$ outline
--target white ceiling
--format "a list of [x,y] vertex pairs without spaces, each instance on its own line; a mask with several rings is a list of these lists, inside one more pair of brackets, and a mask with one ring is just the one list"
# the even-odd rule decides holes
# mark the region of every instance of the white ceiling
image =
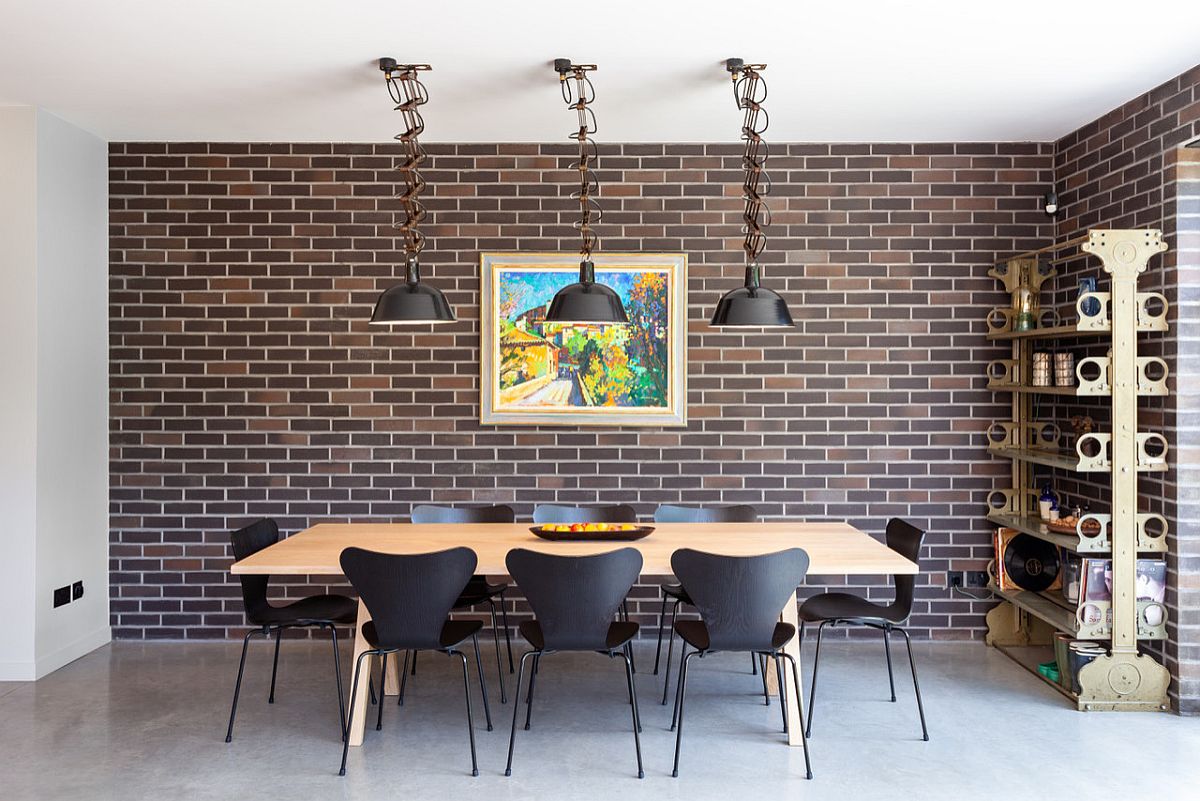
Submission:
[[557,56],[595,64],[600,141],[734,141],[740,121],[721,61],[729,56],[768,63],[770,138],[779,141],[1043,141],[1056,138],[1200,62],[1200,16],[1192,2],[1045,0],[842,2],[691,0],[490,0],[340,0],[2,0],[0,15],[0,104],[37,105],[110,140],[183,140],[374,141],[386,139],[398,128],[375,60],[381,56],[431,64],[426,141],[564,141],[574,118],[563,106],[550,62]]

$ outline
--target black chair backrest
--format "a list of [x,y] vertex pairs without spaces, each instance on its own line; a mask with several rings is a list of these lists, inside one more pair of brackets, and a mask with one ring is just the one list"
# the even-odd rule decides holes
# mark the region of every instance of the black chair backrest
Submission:
[[718,523],[757,522],[758,516],[756,509],[748,505],[716,506],[704,506],[700,507],[665,504],[658,506],[654,514],[655,523]]
[[623,504],[596,506],[570,506],[546,504],[536,506],[533,513],[533,521],[538,524],[561,523],[589,523],[594,522],[617,523],[637,523],[637,513],[631,506]]
[[689,549],[676,549],[671,558],[673,571],[695,604],[707,629],[711,650],[745,651],[770,648],[773,634],[782,610],[804,578],[809,565],[809,556],[802,549],[794,548],[778,552],[748,557],[716,555]]
[[[886,543],[889,548],[909,560],[919,564],[919,557],[924,531],[899,518],[891,518],[886,527]],[[902,618],[907,618],[911,612],[914,600],[916,576],[911,574],[899,574],[894,577],[896,596],[889,608],[902,613]]]
[[458,524],[481,523],[515,523],[515,514],[512,508],[506,505],[500,505],[476,507],[452,507],[433,505],[419,505],[412,508],[410,515],[411,522],[415,524]]
[[546,650],[605,650],[607,632],[616,612],[639,575],[643,562],[640,552],[632,548],[623,548],[606,553],[584,556],[568,556],[548,554],[522,549],[510,550],[506,557],[508,571],[526,597],[541,628]]
[[342,550],[340,557],[342,569],[372,617],[380,648],[415,649],[440,649],[440,635],[451,609],[477,566],[477,556],[473,550],[462,547],[431,553],[411,555],[384,554],[353,547]]
[[[254,554],[277,542],[280,536],[277,522],[269,518],[264,518],[231,533],[232,548],[235,560],[239,561]],[[239,574],[246,616],[252,622],[257,622],[270,606],[267,599],[267,591],[270,577],[266,575],[251,575]]]

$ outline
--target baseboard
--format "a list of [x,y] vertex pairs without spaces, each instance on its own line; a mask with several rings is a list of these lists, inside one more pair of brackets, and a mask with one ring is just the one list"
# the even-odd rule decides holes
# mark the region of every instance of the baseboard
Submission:
[[111,642],[111,628],[106,625],[82,636],[51,653],[36,659],[35,679],[39,679],[82,657],[98,648]]

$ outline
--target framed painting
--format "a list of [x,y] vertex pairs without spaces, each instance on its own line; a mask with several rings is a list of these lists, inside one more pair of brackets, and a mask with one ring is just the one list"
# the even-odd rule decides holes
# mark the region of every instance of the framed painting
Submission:
[[548,304],[559,289],[578,281],[578,254],[484,253],[481,258],[481,420],[483,424],[649,426],[681,426],[686,424],[686,256],[682,254],[593,254],[597,280],[617,291],[630,321],[626,324],[565,324],[545,321]]

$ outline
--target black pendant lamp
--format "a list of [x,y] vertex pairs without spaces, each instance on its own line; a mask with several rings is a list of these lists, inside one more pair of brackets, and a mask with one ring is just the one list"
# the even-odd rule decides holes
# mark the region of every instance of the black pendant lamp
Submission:
[[579,281],[560,289],[552,299],[546,315],[546,322],[570,323],[625,324],[628,320],[619,296],[611,287],[595,281],[595,268],[590,256],[597,241],[592,229],[593,216],[599,219],[599,207],[593,196],[599,188],[591,167],[598,159],[597,143],[588,136],[596,132],[595,114],[589,107],[594,99],[594,89],[587,73],[596,70],[596,65],[575,65],[568,59],[555,59],[554,68],[558,74],[562,96],[569,108],[577,111],[578,129],[569,136],[579,144],[579,160],[577,166],[580,177],[580,189],[571,195],[580,202],[581,218],[575,225],[582,237]]
[[425,237],[417,228],[427,214],[418,197],[426,185],[418,170],[427,155],[417,139],[424,129],[424,123],[418,107],[428,102],[428,93],[417,74],[431,69],[429,65],[417,64],[399,65],[393,58],[380,58],[379,67],[384,73],[389,94],[403,118],[407,130],[394,137],[404,148],[403,162],[397,167],[404,179],[405,190],[396,196],[403,204],[405,219],[395,226],[403,235],[406,258],[406,283],[387,288],[378,299],[369,324],[378,326],[454,322],[455,318],[448,301],[440,290],[420,281],[419,254],[424,249]]
[[778,293],[760,285],[762,271],[757,259],[765,247],[766,237],[762,229],[770,224],[770,215],[764,199],[770,190],[770,180],[764,169],[769,150],[762,136],[768,125],[768,116],[761,104],[766,99],[767,87],[760,73],[767,65],[761,64],[746,65],[741,59],[727,59],[726,67],[732,78],[737,107],[744,111],[742,135],[745,145],[742,162],[745,173],[743,188],[744,207],[743,216],[745,237],[743,247],[747,262],[744,285],[723,295],[718,302],[710,323],[713,327],[792,328],[794,324],[786,303]]

